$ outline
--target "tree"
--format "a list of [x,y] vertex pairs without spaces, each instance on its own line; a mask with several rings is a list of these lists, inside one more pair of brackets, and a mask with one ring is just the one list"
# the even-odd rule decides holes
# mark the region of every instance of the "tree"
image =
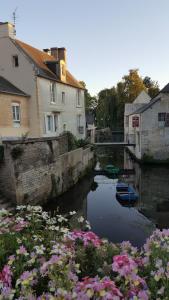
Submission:
[[138,95],[144,90],[151,96],[149,97],[154,97],[159,91],[159,87],[157,82],[152,80],[151,78],[147,76],[143,79],[139,74],[137,69],[129,70],[129,74],[125,75],[120,82],[118,82],[116,86],[110,89],[105,89],[99,92],[98,97],[98,103],[96,111],[97,126],[101,128],[108,127],[112,129],[123,128],[124,116],[124,111],[125,103],[129,103],[133,102]]
[[129,74],[124,76],[123,79],[124,87],[125,97],[128,103],[129,102],[133,102],[140,93],[140,92],[144,90],[146,91],[146,88],[142,79],[139,75],[138,73],[138,69],[131,69],[130,71],[129,69]]
[[85,110],[87,111],[92,109],[93,111],[97,105],[97,100],[95,96],[91,96],[86,87],[86,83],[84,81],[80,81],[80,83],[85,89],[84,93],[85,101]]
[[143,82],[145,86],[147,89],[147,91],[150,97],[153,98],[158,94],[160,90],[159,89],[159,85],[157,81],[153,81],[150,77],[146,76],[145,78],[144,76]]

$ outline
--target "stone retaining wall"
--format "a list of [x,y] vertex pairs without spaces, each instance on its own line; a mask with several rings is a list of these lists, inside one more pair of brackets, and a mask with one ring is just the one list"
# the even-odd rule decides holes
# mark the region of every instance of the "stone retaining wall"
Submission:
[[41,204],[45,202],[50,198],[56,197],[66,191],[78,181],[83,175],[86,169],[92,164],[93,158],[93,151],[88,147],[85,149],[81,148],[68,152],[67,153],[68,145],[66,135],[58,138],[39,139],[20,142],[8,142],[4,143],[4,148],[5,152],[4,161],[0,163],[0,189],[6,197],[18,204],[34,204],[39,203]]

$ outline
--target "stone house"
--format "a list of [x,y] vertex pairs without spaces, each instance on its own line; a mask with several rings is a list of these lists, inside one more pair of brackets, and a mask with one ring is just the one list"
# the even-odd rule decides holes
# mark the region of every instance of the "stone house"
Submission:
[[134,127],[133,129],[132,124],[131,119],[129,124],[129,116],[135,111],[140,108],[145,106],[145,104],[149,103],[151,99],[149,95],[143,90],[137,97],[133,102],[134,103],[127,103],[125,104],[124,117],[124,136],[125,142],[128,142],[129,140],[129,134],[130,136],[130,142],[133,142],[132,137],[131,135],[133,134],[134,136]]
[[86,130],[84,99],[84,88],[72,75],[67,68],[66,49],[55,47],[41,51],[15,38],[15,27],[10,23],[4,23],[0,22],[0,76],[2,76],[12,83],[15,86],[26,94],[30,95],[28,104],[29,118],[29,137],[41,137],[58,136],[64,131],[71,131],[78,139],[85,138]]
[[4,78],[0,76],[0,140],[5,139],[7,138],[12,139],[16,137],[20,137],[26,135],[29,131],[29,114],[28,110],[29,102],[29,96],[25,93],[16,87],[7,80]]
[[164,160],[169,159],[169,84],[167,84],[159,93],[157,96],[152,99],[148,103],[141,106],[132,112],[129,116],[128,134],[126,138],[130,143],[135,143],[135,147],[130,145],[129,149],[138,159],[142,159],[147,157],[147,159]]

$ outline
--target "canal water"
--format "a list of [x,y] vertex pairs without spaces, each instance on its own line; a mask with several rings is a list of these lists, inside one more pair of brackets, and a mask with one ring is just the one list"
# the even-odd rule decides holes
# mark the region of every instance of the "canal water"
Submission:
[[[129,241],[135,246],[141,247],[155,228],[169,228],[169,168],[153,166],[142,167],[132,160],[129,154],[122,148],[105,148],[101,147],[97,152],[97,160],[96,169],[103,168],[108,164],[112,164],[121,168],[134,168],[135,175],[124,175],[119,178],[112,179],[102,175],[93,176],[89,176],[80,181],[76,186],[62,196],[49,203],[46,208],[49,210],[58,210],[63,214],[75,210],[77,211],[77,216],[82,216],[90,222],[92,231],[102,238],[106,238],[110,241],[117,243],[124,241]],[[139,199],[134,205],[128,204],[122,205],[116,198],[116,189],[117,179],[131,185],[136,190],[139,195]]]

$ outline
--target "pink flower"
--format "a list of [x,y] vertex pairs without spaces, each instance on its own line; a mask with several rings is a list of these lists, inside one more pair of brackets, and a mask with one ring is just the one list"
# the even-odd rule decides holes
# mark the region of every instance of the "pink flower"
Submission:
[[21,245],[17,251],[17,254],[20,254],[27,255],[27,251],[25,247],[22,245]]
[[10,287],[11,287],[12,273],[10,267],[11,266],[5,265],[1,273],[0,274],[0,281],[5,285],[3,286]]
[[82,240],[84,244],[84,246],[86,246],[90,243],[91,243],[96,247],[100,246],[102,242],[96,234],[90,231],[88,232],[81,231],[76,230],[68,234],[68,238],[69,238],[74,241],[76,241],[78,239]]
[[113,262],[112,267],[113,271],[117,272],[122,276],[126,276],[130,274],[134,271],[134,273],[137,269],[137,265],[135,261],[127,255],[117,255],[113,257]]

